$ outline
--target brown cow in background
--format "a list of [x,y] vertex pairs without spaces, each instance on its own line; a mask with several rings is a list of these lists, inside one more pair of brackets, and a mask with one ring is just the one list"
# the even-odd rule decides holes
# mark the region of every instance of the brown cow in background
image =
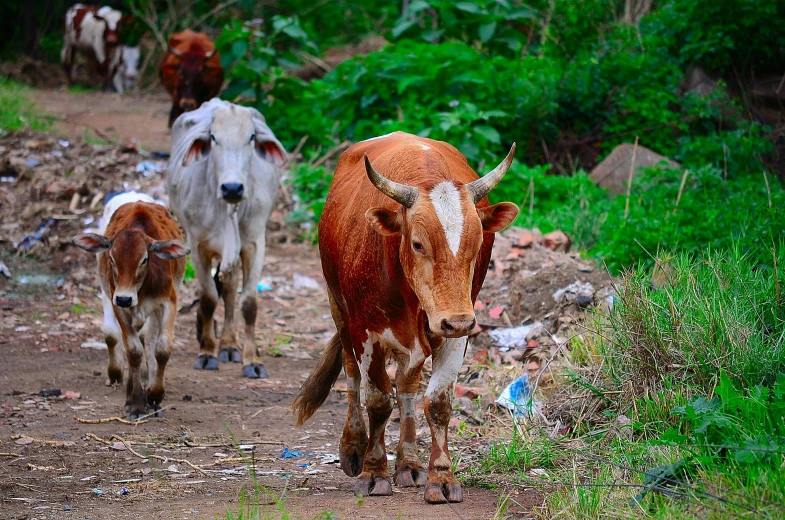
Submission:
[[224,73],[217,50],[207,35],[188,30],[170,36],[167,50],[159,69],[160,79],[173,100],[168,125],[171,129],[174,122],[182,113],[194,110],[202,104],[220,93],[224,78]]

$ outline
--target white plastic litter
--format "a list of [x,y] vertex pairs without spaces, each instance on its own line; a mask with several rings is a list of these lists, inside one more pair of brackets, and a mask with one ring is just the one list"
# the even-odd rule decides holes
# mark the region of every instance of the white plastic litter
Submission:
[[500,406],[511,410],[513,414],[520,417],[531,418],[541,406],[541,402],[533,399],[529,379],[529,374],[526,373],[509,384],[501,393],[497,398],[495,402]]
[[306,289],[318,290],[322,288],[321,287],[318,282],[318,281],[311,277],[302,275],[295,273],[293,276],[293,286],[295,290]]
[[526,347],[528,339],[532,334],[539,331],[543,326],[542,322],[534,322],[536,323],[510,328],[498,328],[490,331],[489,335],[502,347],[512,348],[515,347]]

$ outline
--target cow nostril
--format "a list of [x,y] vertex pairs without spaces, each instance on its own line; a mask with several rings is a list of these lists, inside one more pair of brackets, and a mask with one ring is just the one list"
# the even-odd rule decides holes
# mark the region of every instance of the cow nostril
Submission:
[[442,331],[450,333],[455,331],[454,327],[449,323],[447,319],[443,319],[441,325]]
[[220,188],[222,197],[227,200],[235,201],[241,198],[244,192],[244,185],[239,183],[223,183]]
[[117,296],[115,300],[117,306],[126,308],[131,306],[132,302],[132,298],[130,297],[123,297]]

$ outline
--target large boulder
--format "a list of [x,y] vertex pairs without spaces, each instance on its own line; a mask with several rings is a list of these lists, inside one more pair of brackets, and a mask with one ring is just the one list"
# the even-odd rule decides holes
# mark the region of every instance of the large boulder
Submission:
[[[626,143],[617,146],[608,156],[591,171],[590,177],[595,184],[613,193],[618,194],[626,193],[634,147],[633,144]],[[635,163],[633,176],[639,173],[641,169],[661,164],[666,167],[676,169],[680,168],[680,164],[645,147],[638,145],[635,154]]]

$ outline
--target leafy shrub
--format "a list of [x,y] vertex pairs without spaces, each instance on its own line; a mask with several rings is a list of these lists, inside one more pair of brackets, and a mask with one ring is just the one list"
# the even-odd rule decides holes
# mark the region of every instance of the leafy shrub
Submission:
[[0,133],[25,129],[44,131],[49,128],[49,121],[40,114],[33,103],[27,96],[28,88],[18,83],[0,78]]

